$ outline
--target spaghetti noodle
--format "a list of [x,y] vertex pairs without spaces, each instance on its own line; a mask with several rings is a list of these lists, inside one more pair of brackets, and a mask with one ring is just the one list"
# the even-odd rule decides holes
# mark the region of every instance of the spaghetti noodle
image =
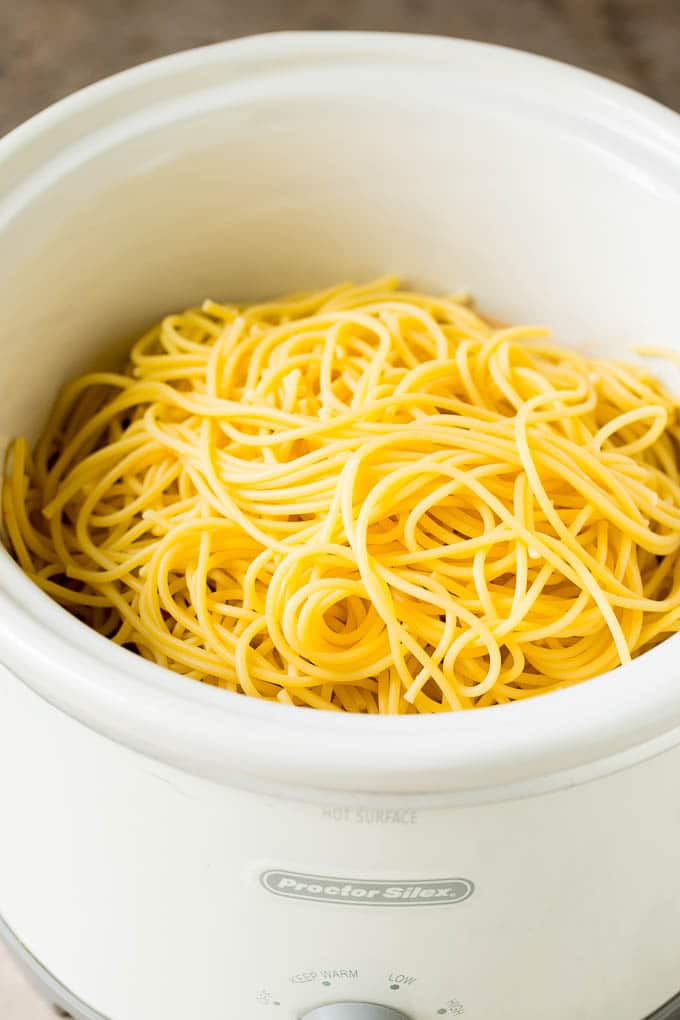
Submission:
[[505,703],[587,679],[627,661],[680,627],[680,495],[678,402],[642,367],[590,358],[550,343],[543,328],[495,328],[472,311],[464,297],[442,298],[400,290],[397,279],[387,278],[363,287],[344,286],[249,307],[205,302],[201,308],[169,316],[134,344],[124,373],[91,373],[66,385],[34,450],[18,438],[8,453],[3,490],[4,525],[14,557],[36,584],[100,633],[161,665],[190,677],[251,696],[322,709],[374,713],[439,712]]

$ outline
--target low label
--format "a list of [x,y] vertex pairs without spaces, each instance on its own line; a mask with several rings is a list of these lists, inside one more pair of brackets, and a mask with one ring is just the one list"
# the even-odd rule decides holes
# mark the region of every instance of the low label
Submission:
[[473,882],[463,878],[393,881],[358,880],[306,874],[280,870],[269,870],[261,873],[260,880],[264,888],[274,895],[295,899],[351,905],[391,906],[396,907],[441,905],[461,902],[469,898],[474,890]]

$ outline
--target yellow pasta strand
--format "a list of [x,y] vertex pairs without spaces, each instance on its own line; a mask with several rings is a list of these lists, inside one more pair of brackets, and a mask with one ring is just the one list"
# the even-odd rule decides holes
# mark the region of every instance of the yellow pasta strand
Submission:
[[34,450],[17,438],[7,454],[2,496],[6,542],[20,565],[42,589],[99,632],[161,666],[225,689],[281,703],[335,711],[389,714],[463,710],[508,702],[576,683],[624,663],[680,628],[680,491],[678,402],[644,367],[590,358],[550,343],[545,329],[493,325],[473,312],[465,295],[439,297],[406,291],[391,277],[358,287],[347,284],[248,307],[206,301],[202,307],[168,316],[135,344],[123,373],[91,373],[66,385]]

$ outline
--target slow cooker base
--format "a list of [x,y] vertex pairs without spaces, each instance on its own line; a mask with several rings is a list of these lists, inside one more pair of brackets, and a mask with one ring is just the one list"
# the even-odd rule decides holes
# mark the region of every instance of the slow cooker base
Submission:
[[74,1020],[109,1020],[104,1015],[88,1006],[64,986],[39,962],[21,942],[0,916],[0,937],[31,982],[45,999]]
[[[101,1013],[87,1005],[69,990],[35,958],[16,936],[0,916],[0,937],[33,984],[46,1000],[52,1003],[65,1015],[75,1020],[110,1020]],[[675,996],[642,1020],[680,1020],[680,991]]]

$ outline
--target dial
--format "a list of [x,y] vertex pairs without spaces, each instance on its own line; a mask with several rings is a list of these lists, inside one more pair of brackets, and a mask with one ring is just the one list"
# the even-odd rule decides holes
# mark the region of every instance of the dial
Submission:
[[320,1006],[305,1014],[302,1020],[410,1020],[405,1014],[390,1007],[364,1002],[338,1002]]

